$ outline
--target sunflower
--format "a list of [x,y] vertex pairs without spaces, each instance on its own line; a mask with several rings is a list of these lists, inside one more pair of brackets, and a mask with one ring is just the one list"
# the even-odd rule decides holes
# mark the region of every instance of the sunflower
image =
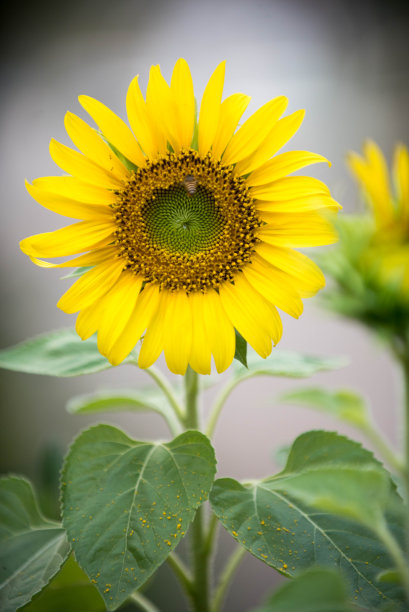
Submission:
[[[238,128],[238,124],[251,98],[238,92],[222,100],[225,61],[216,68],[206,85],[197,119],[192,79],[186,60],[178,59],[169,86],[156,65],[151,68],[145,99],[135,76],[129,87],[126,100],[129,127],[102,103],[88,96],[79,96],[80,104],[96,123],[98,132],[69,111],[65,116],[65,127],[78,152],[52,139],[50,146],[51,158],[69,176],[43,177],[26,186],[29,192],[44,208],[80,221],[53,232],[28,237],[21,242],[21,248],[38,266],[88,268],[60,299],[57,306],[67,313],[79,312],[75,328],[83,340],[98,332],[98,349],[114,365],[121,363],[142,337],[138,363],[143,369],[153,364],[164,350],[167,365],[173,373],[183,374],[189,364],[197,373],[210,374],[212,355],[218,372],[226,370],[234,358],[237,332],[265,359],[282,335],[282,323],[276,307],[297,318],[303,311],[301,298],[311,296],[324,286],[324,277],[316,264],[294,248],[324,245],[337,240],[331,224],[320,212],[338,208],[327,187],[318,179],[300,176],[286,176],[309,164],[327,161],[324,157],[302,150],[275,155],[300,127],[305,111],[298,111],[280,119],[288,102],[282,95],[266,103]],[[39,258],[56,258],[79,255],[62,263],[50,263]]]
[[392,190],[387,164],[380,148],[372,141],[367,141],[363,148],[363,156],[351,152],[348,157],[349,167],[360,185],[371,213],[372,225],[369,231],[369,241],[366,249],[362,256],[361,267],[365,269],[377,283],[379,288],[393,289],[404,301],[409,301],[409,156],[408,149],[402,145],[397,145],[395,149],[392,174],[396,186]]

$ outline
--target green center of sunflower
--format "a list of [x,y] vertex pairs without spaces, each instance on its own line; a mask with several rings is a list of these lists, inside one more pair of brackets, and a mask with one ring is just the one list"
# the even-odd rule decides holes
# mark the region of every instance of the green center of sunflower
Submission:
[[152,243],[176,253],[183,253],[194,254],[212,247],[223,229],[223,218],[221,212],[217,206],[213,194],[208,190],[200,185],[191,187],[192,193],[188,192],[189,184],[185,185],[186,179],[183,183],[177,184],[165,189],[155,190],[154,195],[142,206],[142,213],[146,226],[149,230]]
[[149,162],[132,175],[123,190],[117,192],[118,199],[114,206],[117,228],[115,233],[116,243],[121,255],[126,260],[125,267],[149,282],[155,282],[163,289],[173,291],[182,289],[187,292],[206,291],[211,287],[217,289],[223,282],[234,282],[235,275],[250,261],[257,242],[257,230],[261,225],[244,179],[235,176],[232,167],[224,167],[209,156],[201,157],[196,151],[190,150],[178,154],[170,153],[156,161]]

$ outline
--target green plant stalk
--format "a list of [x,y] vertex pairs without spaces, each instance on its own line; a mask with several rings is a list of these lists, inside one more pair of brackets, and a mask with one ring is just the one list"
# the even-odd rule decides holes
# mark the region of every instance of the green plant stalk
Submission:
[[160,612],[158,608],[143,595],[137,591],[130,596],[130,600],[138,607],[138,609],[144,612]]
[[189,571],[184,564],[177,554],[173,552],[168,556],[167,561],[168,565],[174,572],[180,581],[184,588],[187,594],[192,598],[193,585],[191,576]]
[[[195,612],[209,612],[208,573],[208,555],[206,549],[206,544],[204,530],[204,509],[202,505],[198,509],[191,527],[191,543],[193,566],[193,574],[192,597]],[[198,400],[199,383],[198,374],[188,367],[185,376],[185,394],[186,406],[185,427],[188,429],[199,429]]]
[[357,428],[364,433],[370,442],[371,442],[394,471],[401,476],[403,477],[406,469],[402,458],[395,453],[382,435],[370,422],[360,425],[356,425]]
[[226,401],[229,396],[238,384],[239,384],[243,381],[253,377],[258,374],[250,373],[246,374],[239,378],[234,378],[227,383],[222,389],[219,395],[216,399],[207,423],[206,431],[206,435],[210,438],[212,438],[217,422]]
[[395,566],[399,573],[402,581],[403,588],[404,588],[407,600],[409,603],[409,566],[405,558],[405,555],[394,537],[383,520],[380,520],[379,524],[376,526],[375,531],[378,536],[385,546],[394,562]]
[[406,551],[409,560],[409,347],[408,347],[404,356],[401,361],[402,361],[404,380],[404,385],[405,423],[405,463],[404,478],[406,498],[406,547],[407,545]]
[[152,366],[146,370],[146,373],[155,381],[158,386],[163,392],[166,397],[176,416],[181,424],[184,422],[185,416],[183,413],[183,410],[173,392],[166,378],[162,374],[159,370]]
[[212,612],[220,612],[229,586],[236,570],[245,555],[246,551],[245,547],[237,546],[228,561],[221,576],[218,586],[215,592],[210,610]]

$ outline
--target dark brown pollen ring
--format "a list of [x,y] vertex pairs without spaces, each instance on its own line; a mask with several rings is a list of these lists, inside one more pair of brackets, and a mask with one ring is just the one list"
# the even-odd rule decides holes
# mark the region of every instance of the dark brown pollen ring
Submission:
[[[117,227],[115,234],[116,244],[126,262],[125,267],[149,282],[157,283],[161,289],[205,292],[210,288],[218,289],[225,281],[233,282],[236,274],[249,262],[257,244],[257,229],[262,226],[244,179],[234,175],[233,167],[226,167],[212,159],[209,155],[203,158],[193,149],[176,154],[171,152],[133,173],[123,190],[117,192],[118,200],[114,205]],[[186,187],[186,176],[190,183]]]

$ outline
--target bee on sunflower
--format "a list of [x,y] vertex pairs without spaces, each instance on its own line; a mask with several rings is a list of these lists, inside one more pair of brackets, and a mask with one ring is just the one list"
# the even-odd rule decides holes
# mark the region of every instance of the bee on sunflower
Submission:
[[[126,103],[130,127],[102,103],[88,96],[80,96],[79,101],[98,127],[99,132],[69,111],[64,119],[66,129],[78,152],[52,139],[49,150],[54,161],[68,176],[42,177],[26,185],[29,192],[42,206],[78,222],[53,232],[28,237],[21,242],[21,249],[40,267],[89,267],[61,298],[57,305],[67,313],[79,312],[75,329],[83,340],[98,332],[98,348],[114,366],[122,362],[143,336],[138,364],[143,368],[151,366],[163,351],[169,370],[184,375],[188,365],[199,374],[210,374],[212,356],[218,373],[227,369],[234,358],[237,332],[265,359],[282,335],[282,324],[277,308],[297,318],[303,312],[302,298],[312,296],[325,285],[324,277],[317,265],[296,249],[334,243],[337,234],[323,212],[340,208],[325,184],[314,178],[288,175],[308,165],[328,161],[322,156],[304,150],[276,154],[299,129],[305,113],[301,110],[281,118],[289,101],[283,96],[272,99],[237,127],[251,98],[238,92],[222,100],[225,62],[216,67],[205,88],[197,118],[192,77],[186,60],[177,60],[169,86],[157,65],[151,68],[145,99],[136,76],[129,86]],[[74,256],[70,261],[51,263],[42,259]]]

